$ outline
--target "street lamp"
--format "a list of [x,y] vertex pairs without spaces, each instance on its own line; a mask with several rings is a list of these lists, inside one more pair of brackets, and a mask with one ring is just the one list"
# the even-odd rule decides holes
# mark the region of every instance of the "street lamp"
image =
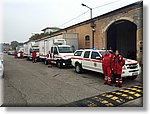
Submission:
[[90,9],[91,22],[92,34],[92,48],[94,48],[94,37],[95,27],[94,29],[95,25],[92,19],[93,19],[92,16],[92,8],[82,3],[81,5],[88,8],[89,9]]
[[90,12],[91,18],[92,20],[92,8],[82,3],[81,5],[88,8],[89,9],[90,9],[91,14]]

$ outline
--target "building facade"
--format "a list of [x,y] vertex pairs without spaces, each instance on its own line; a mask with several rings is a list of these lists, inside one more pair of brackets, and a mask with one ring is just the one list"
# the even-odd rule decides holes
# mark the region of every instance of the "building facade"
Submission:
[[94,47],[97,49],[105,48],[114,50],[118,49],[125,58],[127,54],[130,54],[132,58],[138,60],[141,64],[143,60],[143,2],[137,2],[130,5],[121,8],[102,15],[94,18],[92,20],[88,20],[69,27],[63,29],[59,31],[54,33],[54,34],[63,33],[78,33],[79,47],[80,48],[84,49],[85,48],[92,48],[92,34],[91,21],[94,21],[95,26],[94,37]]
[[61,28],[53,27],[47,27],[41,30],[42,31],[45,33],[51,34],[53,32],[59,31],[60,29]]

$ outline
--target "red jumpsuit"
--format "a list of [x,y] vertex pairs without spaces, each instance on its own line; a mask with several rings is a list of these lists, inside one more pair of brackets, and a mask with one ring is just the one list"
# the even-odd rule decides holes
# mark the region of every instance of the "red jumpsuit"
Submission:
[[17,51],[14,52],[14,57],[17,58]]
[[23,58],[23,53],[24,52],[20,51],[20,58]]
[[104,56],[103,54],[102,61],[102,66],[104,74],[105,82],[105,83],[110,84],[111,84],[111,79],[112,71],[111,73],[113,59],[113,55],[111,54],[105,54]]
[[32,52],[32,59],[33,63],[36,63],[36,52],[34,52],[36,51]]
[[116,83],[117,85],[121,84],[122,86],[122,80],[121,76],[122,72],[122,66],[124,66],[125,62],[125,61],[121,55],[116,55],[118,56],[114,56],[113,64],[113,68],[112,66],[114,74],[116,78]]
[[51,60],[52,56],[50,52],[47,54],[48,62],[49,63],[51,63],[52,59]]

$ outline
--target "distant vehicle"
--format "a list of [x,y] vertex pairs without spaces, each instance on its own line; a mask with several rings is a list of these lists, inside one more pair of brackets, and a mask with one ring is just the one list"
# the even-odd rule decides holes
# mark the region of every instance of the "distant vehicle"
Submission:
[[25,58],[29,57],[28,56],[29,51],[28,53],[29,43],[24,43],[23,48],[24,48],[24,52],[23,57]]
[[39,47],[34,41],[30,41],[32,42],[29,42],[25,44],[24,45],[24,51],[23,56],[27,58],[28,60],[32,60],[32,52],[35,51],[36,52],[36,56],[38,56],[35,58],[39,59]]
[[[17,54],[17,58],[21,58],[21,51],[18,51]],[[22,50],[22,54],[23,56],[23,52]]]
[[7,53],[9,51],[3,51],[3,53]]
[[3,63],[3,52],[0,52],[0,59]]
[[[100,59],[101,58],[104,53],[105,55],[105,50],[100,50],[86,49],[84,50],[83,49],[75,51],[74,55],[71,60],[72,62],[72,64],[75,68],[75,70],[77,73],[81,73],[83,69],[89,70],[92,71],[98,72],[103,74],[102,65],[102,63]],[[138,62],[134,60],[124,58],[125,60],[125,65],[121,68],[123,68],[122,75],[122,77],[128,77],[133,80],[137,78],[137,77],[141,72],[141,68]]]
[[21,51],[22,53],[23,58],[24,56],[24,47],[22,46],[17,46],[16,48],[17,54],[17,58],[20,58],[21,56]]
[[0,78],[3,78],[4,74],[4,67],[3,62],[4,64],[3,59],[3,53],[0,53]]
[[32,58],[32,52],[34,52],[35,50],[36,54],[36,60],[39,61],[39,47],[34,45],[34,47],[33,45],[30,49],[30,52],[28,56],[27,57],[30,61]]
[[15,52],[13,49],[12,51],[8,51],[7,54],[10,55],[14,55],[14,51]]

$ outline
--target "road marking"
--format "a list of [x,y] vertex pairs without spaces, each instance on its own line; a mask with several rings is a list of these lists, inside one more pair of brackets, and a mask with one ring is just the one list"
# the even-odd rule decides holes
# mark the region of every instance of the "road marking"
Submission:
[[143,96],[143,86],[141,85],[135,85],[137,86],[133,86],[128,88],[122,88],[121,90],[117,90],[112,92],[105,93],[92,97],[77,101],[64,105],[64,106],[83,107],[115,107],[132,100],[134,100]]

